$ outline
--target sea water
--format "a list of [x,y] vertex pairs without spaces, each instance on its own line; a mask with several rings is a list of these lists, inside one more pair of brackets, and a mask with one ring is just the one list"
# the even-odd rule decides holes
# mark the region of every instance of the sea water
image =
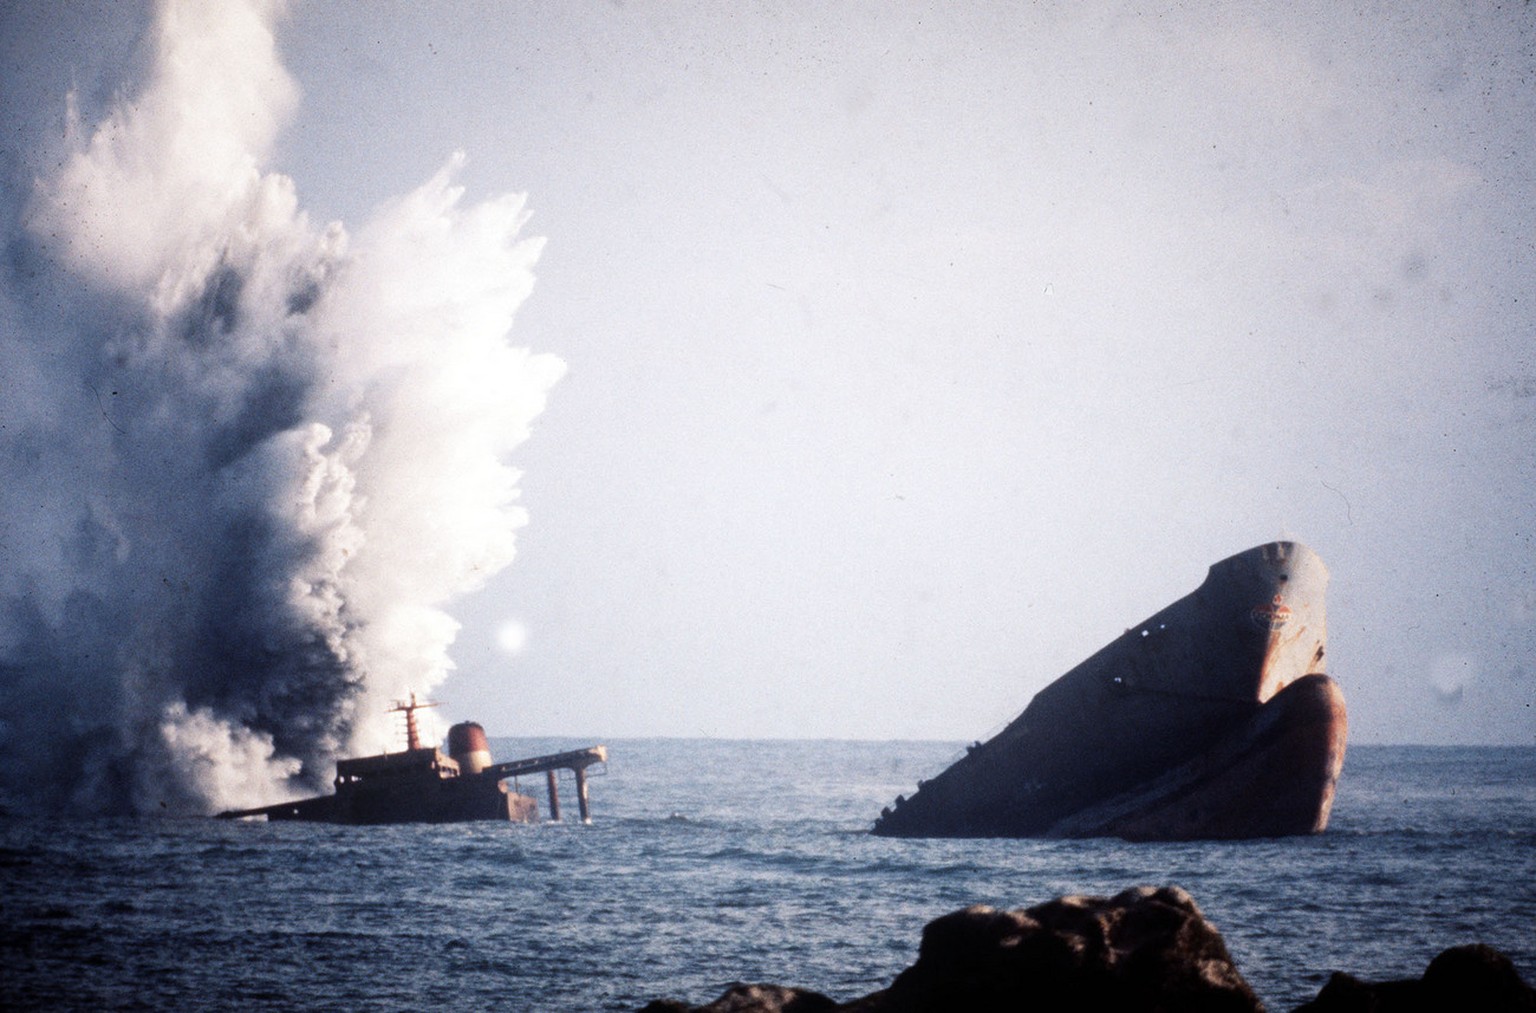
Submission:
[[[1352,747],[1328,832],[1310,838],[1138,845],[1119,841],[889,840],[867,833],[879,809],[958,757],[958,743],[644,740],[611,742],[606,772],[591,779],[592,823],[579,824],[570,780],[562,783],[564,824],[356,827],[202,819],[51,821],[0,817],[0,993],[7,1008],[401,1010],[440,1007],[521,1011],[626,1010],[662,996],[706,1003],[734,980],[769,981],[816,989],[844,1001],[882,987],[914,960],[924,924],[970,903],[1023,908],[1068,893],[1112,894],[1131,886],[1175,884],[1187,889],[1224,936],[1238,966],[1271,1010],[1288,1010],[1314,995],[1334,969],[1376,978],[1416,976],[1445,947],[1480,940],[1508,952],[1527,981],[1536,980],[1536,748]],[[499,759],[588,745],[586,740],[492,740]],[[545,801],[542,776],[521,787]]]

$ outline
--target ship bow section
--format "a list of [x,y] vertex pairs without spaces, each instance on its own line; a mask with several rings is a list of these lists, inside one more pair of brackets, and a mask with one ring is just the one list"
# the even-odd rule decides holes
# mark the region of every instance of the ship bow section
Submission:
[[1037,694],[1023,713],[989,742],[973,744],[956,763],[883,812],[872,829],[881,836],[1118,836],[1152,838],[1273,836],[1320,830],[1326,821],[1343,754],[1346,727],[1342,694],[1324,672],[1326,569],[1315,553],[1297,542],[1276,542],[1256,547],[1212,565],[1199,588],[1133,627]]

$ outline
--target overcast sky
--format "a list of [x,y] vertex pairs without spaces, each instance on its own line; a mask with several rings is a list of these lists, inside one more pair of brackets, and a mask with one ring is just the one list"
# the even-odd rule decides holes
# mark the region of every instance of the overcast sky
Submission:
[[[289,175],[312,219],[358,222],[465,151],[461,181],[472,199],[526,192],[530,233],[548,239],[512,339],[569,365],[516,459],[529,518],[510,568],[458,605],[457,673],[435,692],[454,717],[476,717],[494,734],[981,739],[1017,714],[1037,690],[1130,626],[1198,585],[1211,562],[1281,535],[1307,542],[1329,565],[1330,671],[1345,689],[1354,742],[1536,742],[1536,16],[1530,4],[813,4],[296,2],[277,24],[279,49],[302,94],[266,168]],[[141,71],[145,6],[72,3],[48,20],[8,15],[7,166],[59,121],[72,85],[87,119]]]

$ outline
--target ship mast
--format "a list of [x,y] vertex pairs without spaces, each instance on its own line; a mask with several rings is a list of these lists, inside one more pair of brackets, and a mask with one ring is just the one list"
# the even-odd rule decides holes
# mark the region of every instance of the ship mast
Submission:
[[404,713],[407,737],[407,749],[412,752],[421,748],[418,726],[415,711],[419,709],[439,706],[437,702],[425,701],[418,702],[413,690],[405,701],[396,701],[389,713]]

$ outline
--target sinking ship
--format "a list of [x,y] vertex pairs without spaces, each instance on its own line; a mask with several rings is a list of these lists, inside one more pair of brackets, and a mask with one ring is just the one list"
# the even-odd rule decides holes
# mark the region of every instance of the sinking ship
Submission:
[[1214,563],[1199,588],[1138,624],[1038,693],[1019,716],[988,742],[977,742],[953,765],[883,811],[872,832],[889,837],[1119,837],[1131,840],[1237,839],[1314,833],[1325,829],[1344,756],[1347,724],[1343,694],[1325,671],[1325,566],[1314,552],[1297,542],[1274,542]]
[[538,821],[537,799],[507,788],[506,780],[541,773],[546,775],[551,820],[561,820],[557,775],[563,770],[573,771],[580,819],[589,823],[588,768],[607,762],[606,747],[599,746],[494,764],[482,726],[464,721],[449,728],[447,756],[436,747],[422,746],[415,711],[436,704],[417,701],[414,694],[390,710],[404,714],[407,748],[403,751],[337,761],[333,795],[218,813],[224,819],[265,816],[268,820],[324,822],[346,824],[440,823],[488,820],[522,822]]

